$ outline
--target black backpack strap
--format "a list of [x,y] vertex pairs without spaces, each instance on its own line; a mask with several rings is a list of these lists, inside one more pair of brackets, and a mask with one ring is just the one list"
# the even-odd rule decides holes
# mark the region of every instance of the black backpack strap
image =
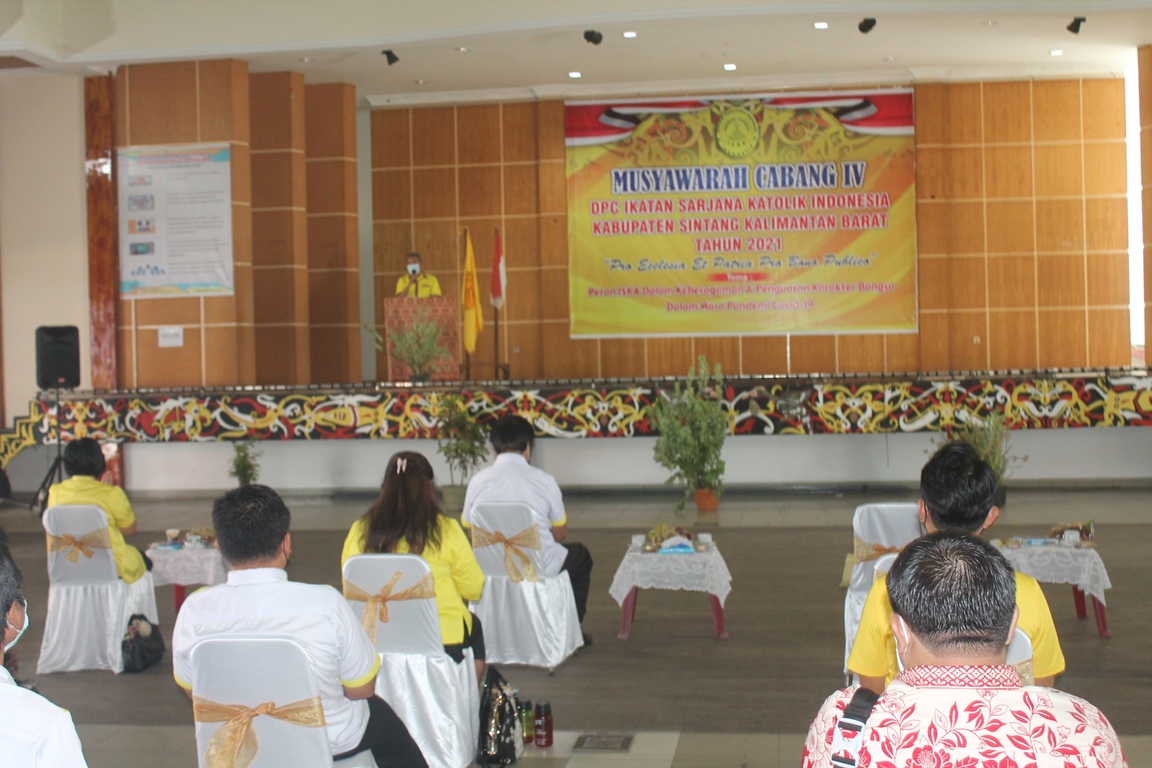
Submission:
[[847,768],[855,768],[862,744],[861,734],[870,715],[879,697],[875,692],[863,687],[859,687],[849,702],[834,728],[831,761],[832,765]]

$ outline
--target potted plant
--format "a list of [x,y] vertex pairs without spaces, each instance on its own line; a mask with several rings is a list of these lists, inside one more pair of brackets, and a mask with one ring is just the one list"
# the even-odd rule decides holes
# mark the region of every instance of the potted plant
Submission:
[[[445,511],[462,511],[467,478],[488,458],[487,430],[477,422],[472,415],[464,398],[458,394],[444,394],[435,405],[435,416],[438,426],[437,436],[438,452],[443,456],[449,467],[451,485],[442,488]],[[459,474],[460,484],[455,481]]]
[[234,454],[229,473],[231,477],[236,478],[240,486],[247,486],[257,481],[259,473],[259,467],[258,460],[261,454],[257,449],[255,440],[250,439],[242,441],[233,442]]
[[389,347],[391,356],[405,365],[410,371],[410,380],[414,382],[427,382],[431,380],[431,372],[437,362],[449,356],[441,341],[441,327],[433,321],[426,310],[415,315],[407,325],[391,330],[387,342],[375,328],[367,324],[363,326],[373,335],[376,348],[382,351]]
[[974,417],[963,423],[946,429],[943,442],[959,440],[970,444],[981,459],[988,463],[996,475],[997,481],[996,505],[1003,508],[1006,503],[1006,483],[1014,466],[1027,460],[1027,456],[1015,456],[1010,453],[1011,430],[1007,424],[1003,413],[996,411],[979,418]]
[[724,384],[718,363],[711,374],[705,356],[701,355],[696,365],[689,369],[686,382],[677,382],[672,393],[662,391],[649,412],[652,425],[660,433],[653,450],[656,463],[674,472],[667,482],[683,481],[686,485],[685,495],[677,509],[682,509],[689,496],[695,495],[699,511],[715,511],[718,507],[718,497],[723,491],[721,479],[726,465],[721,457],[722,447],[730,429],[729,420],[721,396]]

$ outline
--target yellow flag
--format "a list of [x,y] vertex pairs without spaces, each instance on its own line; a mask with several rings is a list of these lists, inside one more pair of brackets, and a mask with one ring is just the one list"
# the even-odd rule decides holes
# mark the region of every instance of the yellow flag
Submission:
[[483,320],[474,252],[469,230],[466,227],[466,260],[464,272],[464,283],[462,293],[463,321],[463,341],[466,352],[471,355],[475,350],[477,337],[483,330]]

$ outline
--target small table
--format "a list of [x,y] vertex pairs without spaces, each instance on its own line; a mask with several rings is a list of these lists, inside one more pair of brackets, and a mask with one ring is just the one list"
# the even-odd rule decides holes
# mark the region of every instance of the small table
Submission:
[[616,572],[609,592],[621,607],[621,624],[617,639],[628,640],[636,610],[638,588],[677,589],[709,593],[717,639],[728,640],[723,604],[731,590],[731,576],[723,558],[713,543],[708,549],[692,553],[674,554],[644,553],[639,546],[630,547]]
[[178,613],[185,598],[187,585],[205,584],[210,585],[224,583],[227,579],[227,572],[221,553],[214,547],[207,547],[200,549],[173,549],[152,547],[147,550],[146,554],[153,562],[152,574],[155,586],[174,585],[174,597],[175,611]]
[[1068,546],[1057,544],[1006,546],[998,542],[997,546],[1016,570],[1043,582],[1071,584],[1078,618],[1083,619],[1087,617],[1084,593],[1092,597],[1095,617],[1099,636],[1106,639],[1111,637],[1106,616],[1104,593],[1111,585],[1106,569],[1096,549],[1088,546]]

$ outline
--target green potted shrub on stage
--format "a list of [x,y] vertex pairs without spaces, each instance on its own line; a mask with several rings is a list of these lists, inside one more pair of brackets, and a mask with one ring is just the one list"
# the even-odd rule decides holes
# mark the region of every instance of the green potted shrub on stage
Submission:
[[[458,394],[447,394],[440,397],[435,407],[435,414],[438,424],[437,440],[439,452],[448,464],[451,484],[442,488],[445,512],[462,512],[467,479],[488,457],[487,430],[477,422],[470,412],[464,398]],[[461,482],[457,486],[457,474]]]
[[[408,324],[389,333],[390,351],[391,356],[408,367],[411,373],[410,378],[411,382],[427,382],[431,380],[431,372],[436,362],[447,357],[448,353],[441,343],[441,327],[431,319],[427,311],[415,315]],[[374,327],[365,323],[364,328],[373,334],[377,350],[384,351],[386,347],[386,341]]]
[[258,460],[261,454],[257,449],[255,440],[250,439],[242,441],[233,442],[234,454],[229,473],[231,477],[236,478],[240,486],[245,486],[255,483],[259,474],[259,467]]
[[685,496],[677,508],[682,509],[689,496],[694,494],[699,511],[715,511],[718,507],[718,496],[723,493],[722,478],[726,464],[721,457],[723,444],[729,432],[729,418],[722,399],[724,382],[719,364],[710,374],[706,358],[702,355],[695,366],[689,369],[686,382],[677,382],[672,393],[662,391],[649,412],[652,425],[660,433],[653,450],[656,463],[674,472],[667,482],[684,482],[686,486]]
[[1011,431],[1002,412],[992,412],[977,419],[975,418],[946,430],[943,442],[959,440],[967,443],[973,447],[982,460],[988,463],[995,473],[997,478],[996,506],[1002,507],[1006,504],[1006,482],[1011,474],[1012,467],[1027,460],[1027,456],[1013,456],[1010,451]]

